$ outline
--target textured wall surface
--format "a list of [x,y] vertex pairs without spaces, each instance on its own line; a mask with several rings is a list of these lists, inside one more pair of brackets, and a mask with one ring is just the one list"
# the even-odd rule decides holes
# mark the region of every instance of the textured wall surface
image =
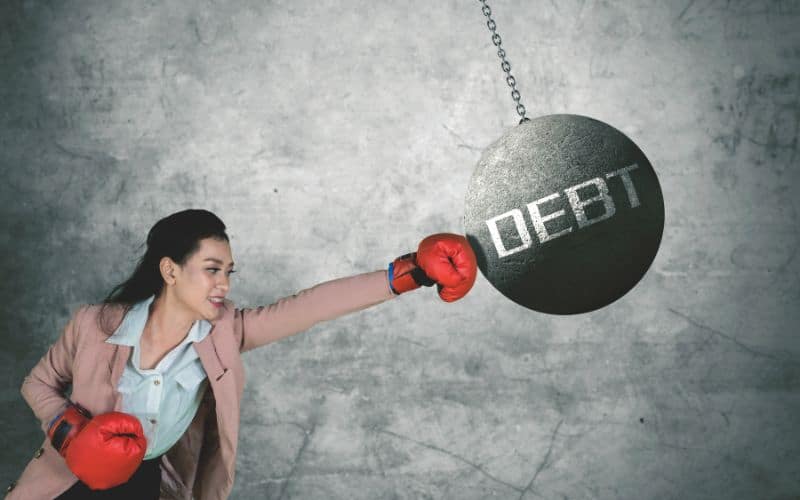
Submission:
[[[790,499],[800,496],[800,261],[798,137],[800,122],[800,2],[685,0],[679,2],[495,0],[490,3],[528,114],[577,113],[601,119],[625,132],[647,155],[660,179],[667,214],[661,248],[649,272],[630,293],[604,309],[572,317],[533,313],[502,297],[480,274],[472,292],[461,301],[446,305],[428,288],[329,322],[244,356],[247,378],[234,498],[306,499],[659,498]],[[444,1],[80,1],[3,0],[0,4],[0,277],[0,426],[0,482],[16,479],[40,442],[42,432],[18,390],[23,378],[58,335],[75,307],[99,300],[131,271],[149,227],[161,217],[190,206],[214,210],[228,225],[238,269],[230,297],[240,305],[263,305],[325,280],[383,268],[431,232],[463,232],[464,194],[479,153],[518,121],[478,1]]]

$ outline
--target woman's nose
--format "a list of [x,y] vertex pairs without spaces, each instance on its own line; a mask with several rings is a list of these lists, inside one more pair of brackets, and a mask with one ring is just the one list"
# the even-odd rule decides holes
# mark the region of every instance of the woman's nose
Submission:
[[218,282],[217,286],[227,291],[229,289],[230,285],[230,277],[226,275],[223,275],[221,279]]

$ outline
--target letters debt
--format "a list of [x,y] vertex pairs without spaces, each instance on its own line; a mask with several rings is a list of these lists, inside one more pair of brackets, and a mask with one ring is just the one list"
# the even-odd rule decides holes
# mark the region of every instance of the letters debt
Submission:
[[[617,210],[609,191],[608,186],[602,177],[596,177],[582,183],[564,189],[578,225],[578,230],[612,217]],[[515,208],[485,221],[487,225],[498,256],[502,258],[530,248],[532,244],[532,240],[525,223],[521,210]],[[565,210],[562,209],[545,215],[541,214],[539,205],[558,198],[561,194],[557,192],[531,202],[526,205],[538,239],[541,244],[572,232],[572,226],[555,233],[549,233],[545,226],[546,222],[556,219],[565,215]],[[637,208],[640,203],[629,173],[639,166],[635,163],[606,174],[606,178],[611,178],[617,176],[622,180],[631,208]],[[501,237],[497,222],[509,217],[512,218],[518,234],[523,243],[515,248],[506,249]],[[603,214],[591,219],[587,217],[585,207],[598,202],[602,202],[605,210]],[[592,185],[596,187],[598,194],[590,198],[582,199],[578,196],[578,191]]]

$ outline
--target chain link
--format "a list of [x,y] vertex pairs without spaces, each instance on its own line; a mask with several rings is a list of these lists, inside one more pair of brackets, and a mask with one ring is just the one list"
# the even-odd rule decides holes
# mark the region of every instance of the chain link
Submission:
[[519,92],[516,88],[516,80],[511,74],[511,65],[507,60],[505,50],[501,47],[502,41],[501,37],[496,31],[496,23],[491,16],[491,9],[486,2],[486,0],[478,0],[482,5],[483,14],[488,18],[487,26],[492,34],[492,41],[498,49],[497,53],[502,62],[501,67],[506,74],[506,82],[512,90],[511,95],[516,104],[516,110],[521,118],[520,123],[530,120],[525,116],[526,112],[524,105],[520,101],[521,97]]

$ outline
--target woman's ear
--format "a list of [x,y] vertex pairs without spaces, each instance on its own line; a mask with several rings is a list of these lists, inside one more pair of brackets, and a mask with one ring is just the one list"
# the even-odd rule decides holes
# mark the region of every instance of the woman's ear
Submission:
[[177,264],[169,257],[163,257],[159,263],[159,269],[162,277],[165,282],[170,285],[174,285],[176,281],[175,274],[176,274]]

